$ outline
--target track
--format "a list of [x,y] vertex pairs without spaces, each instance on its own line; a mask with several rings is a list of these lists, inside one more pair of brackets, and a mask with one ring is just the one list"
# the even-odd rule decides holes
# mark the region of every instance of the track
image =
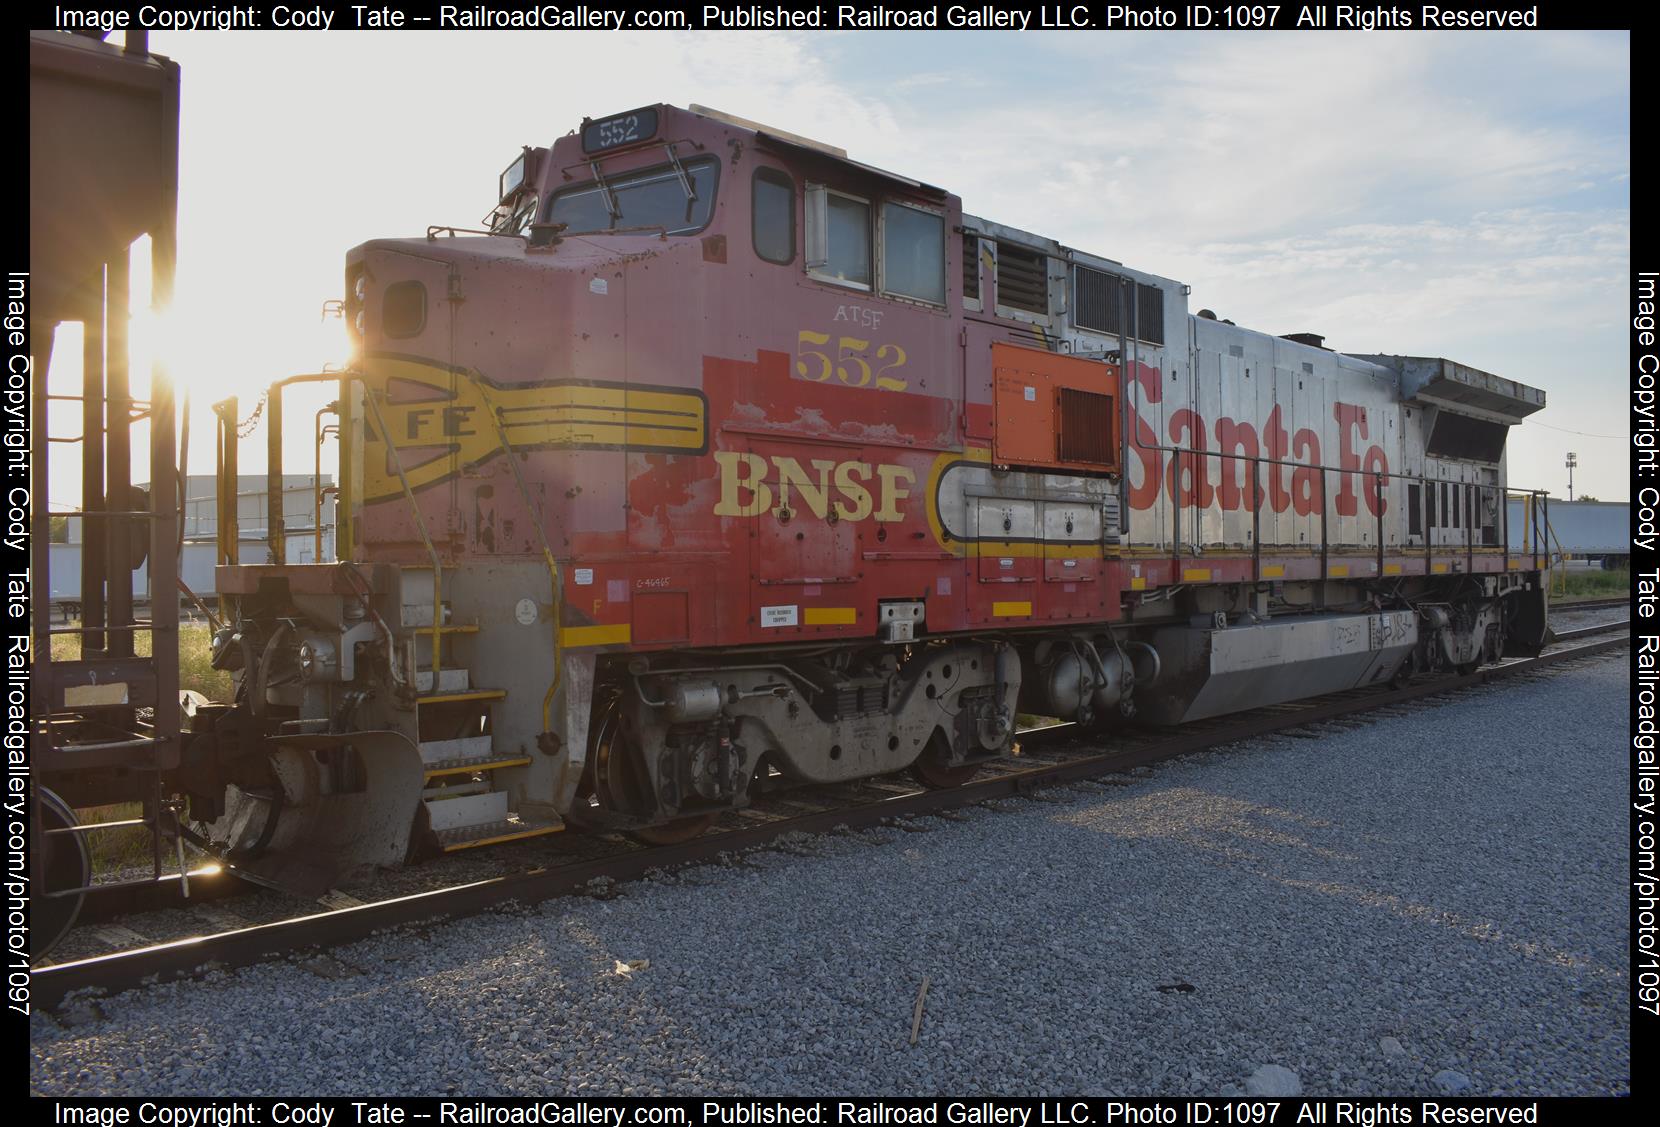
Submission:
[[[183,977],[209,969],[246,965],[296,952],[343,944],[388,928],[440,922],[515,903],[528,904],[578,892],[607,896],[613,883],[636,879],[652,872],[717,860],[794,835],[860,828],[922,815],[950,816],[949,810],[1065,783],[1118,774],[1159,761],[1270,733],[1345,724],[1351,716],[1393,707],[1628,645],[1627,637],[1586,643],[1584,639],[1629,625],[1623,621],[1562,632],[1541,657],[1508,661],[1462,676],[1443,677],[1398,689],[1367,689],[1266,708],[1168,731],[1143,729],[1113,735],[1114,750],[1102,753],[1098,734],[1064,724],[1023,733],[1015,754],[987,765],[973,782],[950,790],[928,790],[887,777],[851,785],[762,794],[751,808],[725,816],[718,830],[679,845],[647,848],[613,835],[571,835],[578,848],[546,866],[370,903],[358,903],[254,926],[238,919],[227,930],[39,968],[31,976],[35,1002],[50,1009],[77,991],[117,992],[148,982]],[[220,892],[244,886],[228,879],[211,886]],[[210,927],[219,911],[198,909]],[[195,880],[193,899],[207,890]]]
[[1553,600],[1550,605],[1551,612],[1555,614],[1605,608],[1628,608],[1632,602],[1629,596],[1619,597],[1606,597]]

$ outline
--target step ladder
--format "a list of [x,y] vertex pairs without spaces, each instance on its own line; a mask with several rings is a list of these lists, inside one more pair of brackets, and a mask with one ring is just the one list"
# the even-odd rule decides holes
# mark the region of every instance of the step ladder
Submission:
[[477,624],[451,623],[449,603],[440,607],[441,666],[435,678],[431,665],[434,606],[409,601],[410,593],[423,589],[419,569],[408,569],[401,618],[402,631],[415,639],[416,669],[413,678],[416,695],[418,745],[424,768],[423,801],[430,829],[445,852],[552,834],[565,828],[563,821],[533,818],[516,812],[499,772],[532,764],[532,757],[517,751],[503,751],[494,747],[492,709],[507,698],[507,691],[473,685],[464,640],[479,634]]

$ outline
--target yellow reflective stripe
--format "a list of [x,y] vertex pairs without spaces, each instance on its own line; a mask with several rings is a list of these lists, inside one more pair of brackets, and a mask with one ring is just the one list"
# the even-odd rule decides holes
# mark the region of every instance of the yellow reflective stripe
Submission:
[[1017,617],[1030,616],[1032,612],[1032,605],[1030,601],[999,601],[993,603],[992,613],[996,617]]
[[532,762],[531,757],[521,757],[486,761],[427,770],[424,778],[429,779],[456,774],[471,773],[528,765]]
[[1204,568],[1184,568],[1182,574],[1183,582],[1208,582],[1212,577],[1212,569]]
[[463,849],[488,845],[559,832],[565,829],[564,824],[534,827],[528,829],[484,838],[462,841],[444,845],[442,851],[451,852]]
[[491,690],[475,690],[421,695],[416,699],[422,704],[460,702],[461,701],[483,701],[504,699],[507,695],[506,690],[499,689]]
[[803,610],[804,624],[809,626],[820,625],[851,625],[856,623],[857,618],[856,609],[851,607],[808,607]]
[[560,632],[561,646],[570,647],[598,646],[617,644],[628,644],[631,639],[631,628],[629,623],[617,624],[562,628]]

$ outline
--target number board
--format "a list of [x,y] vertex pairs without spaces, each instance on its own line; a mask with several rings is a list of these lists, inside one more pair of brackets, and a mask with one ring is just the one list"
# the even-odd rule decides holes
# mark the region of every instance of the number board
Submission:
[[526,154],[522,153],[499,177],[498,201],[504,201],[513,192],[525,183],[527,172],[527,161]]
[[587,123],[582,130],[582,146],[585,153],[596,153],[647,140],[654,136],[658,128],[658,114],[656,109],[642,109]]

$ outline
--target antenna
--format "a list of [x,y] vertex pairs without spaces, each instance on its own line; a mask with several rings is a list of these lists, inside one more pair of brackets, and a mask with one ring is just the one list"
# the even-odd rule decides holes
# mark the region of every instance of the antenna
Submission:
[[1566,456],[1565,465],[1568,472],[1568,499],[1571,503],[1573,499],[1573,472],[1577,465],[1577,455],[1573,452],[1568,452]]

